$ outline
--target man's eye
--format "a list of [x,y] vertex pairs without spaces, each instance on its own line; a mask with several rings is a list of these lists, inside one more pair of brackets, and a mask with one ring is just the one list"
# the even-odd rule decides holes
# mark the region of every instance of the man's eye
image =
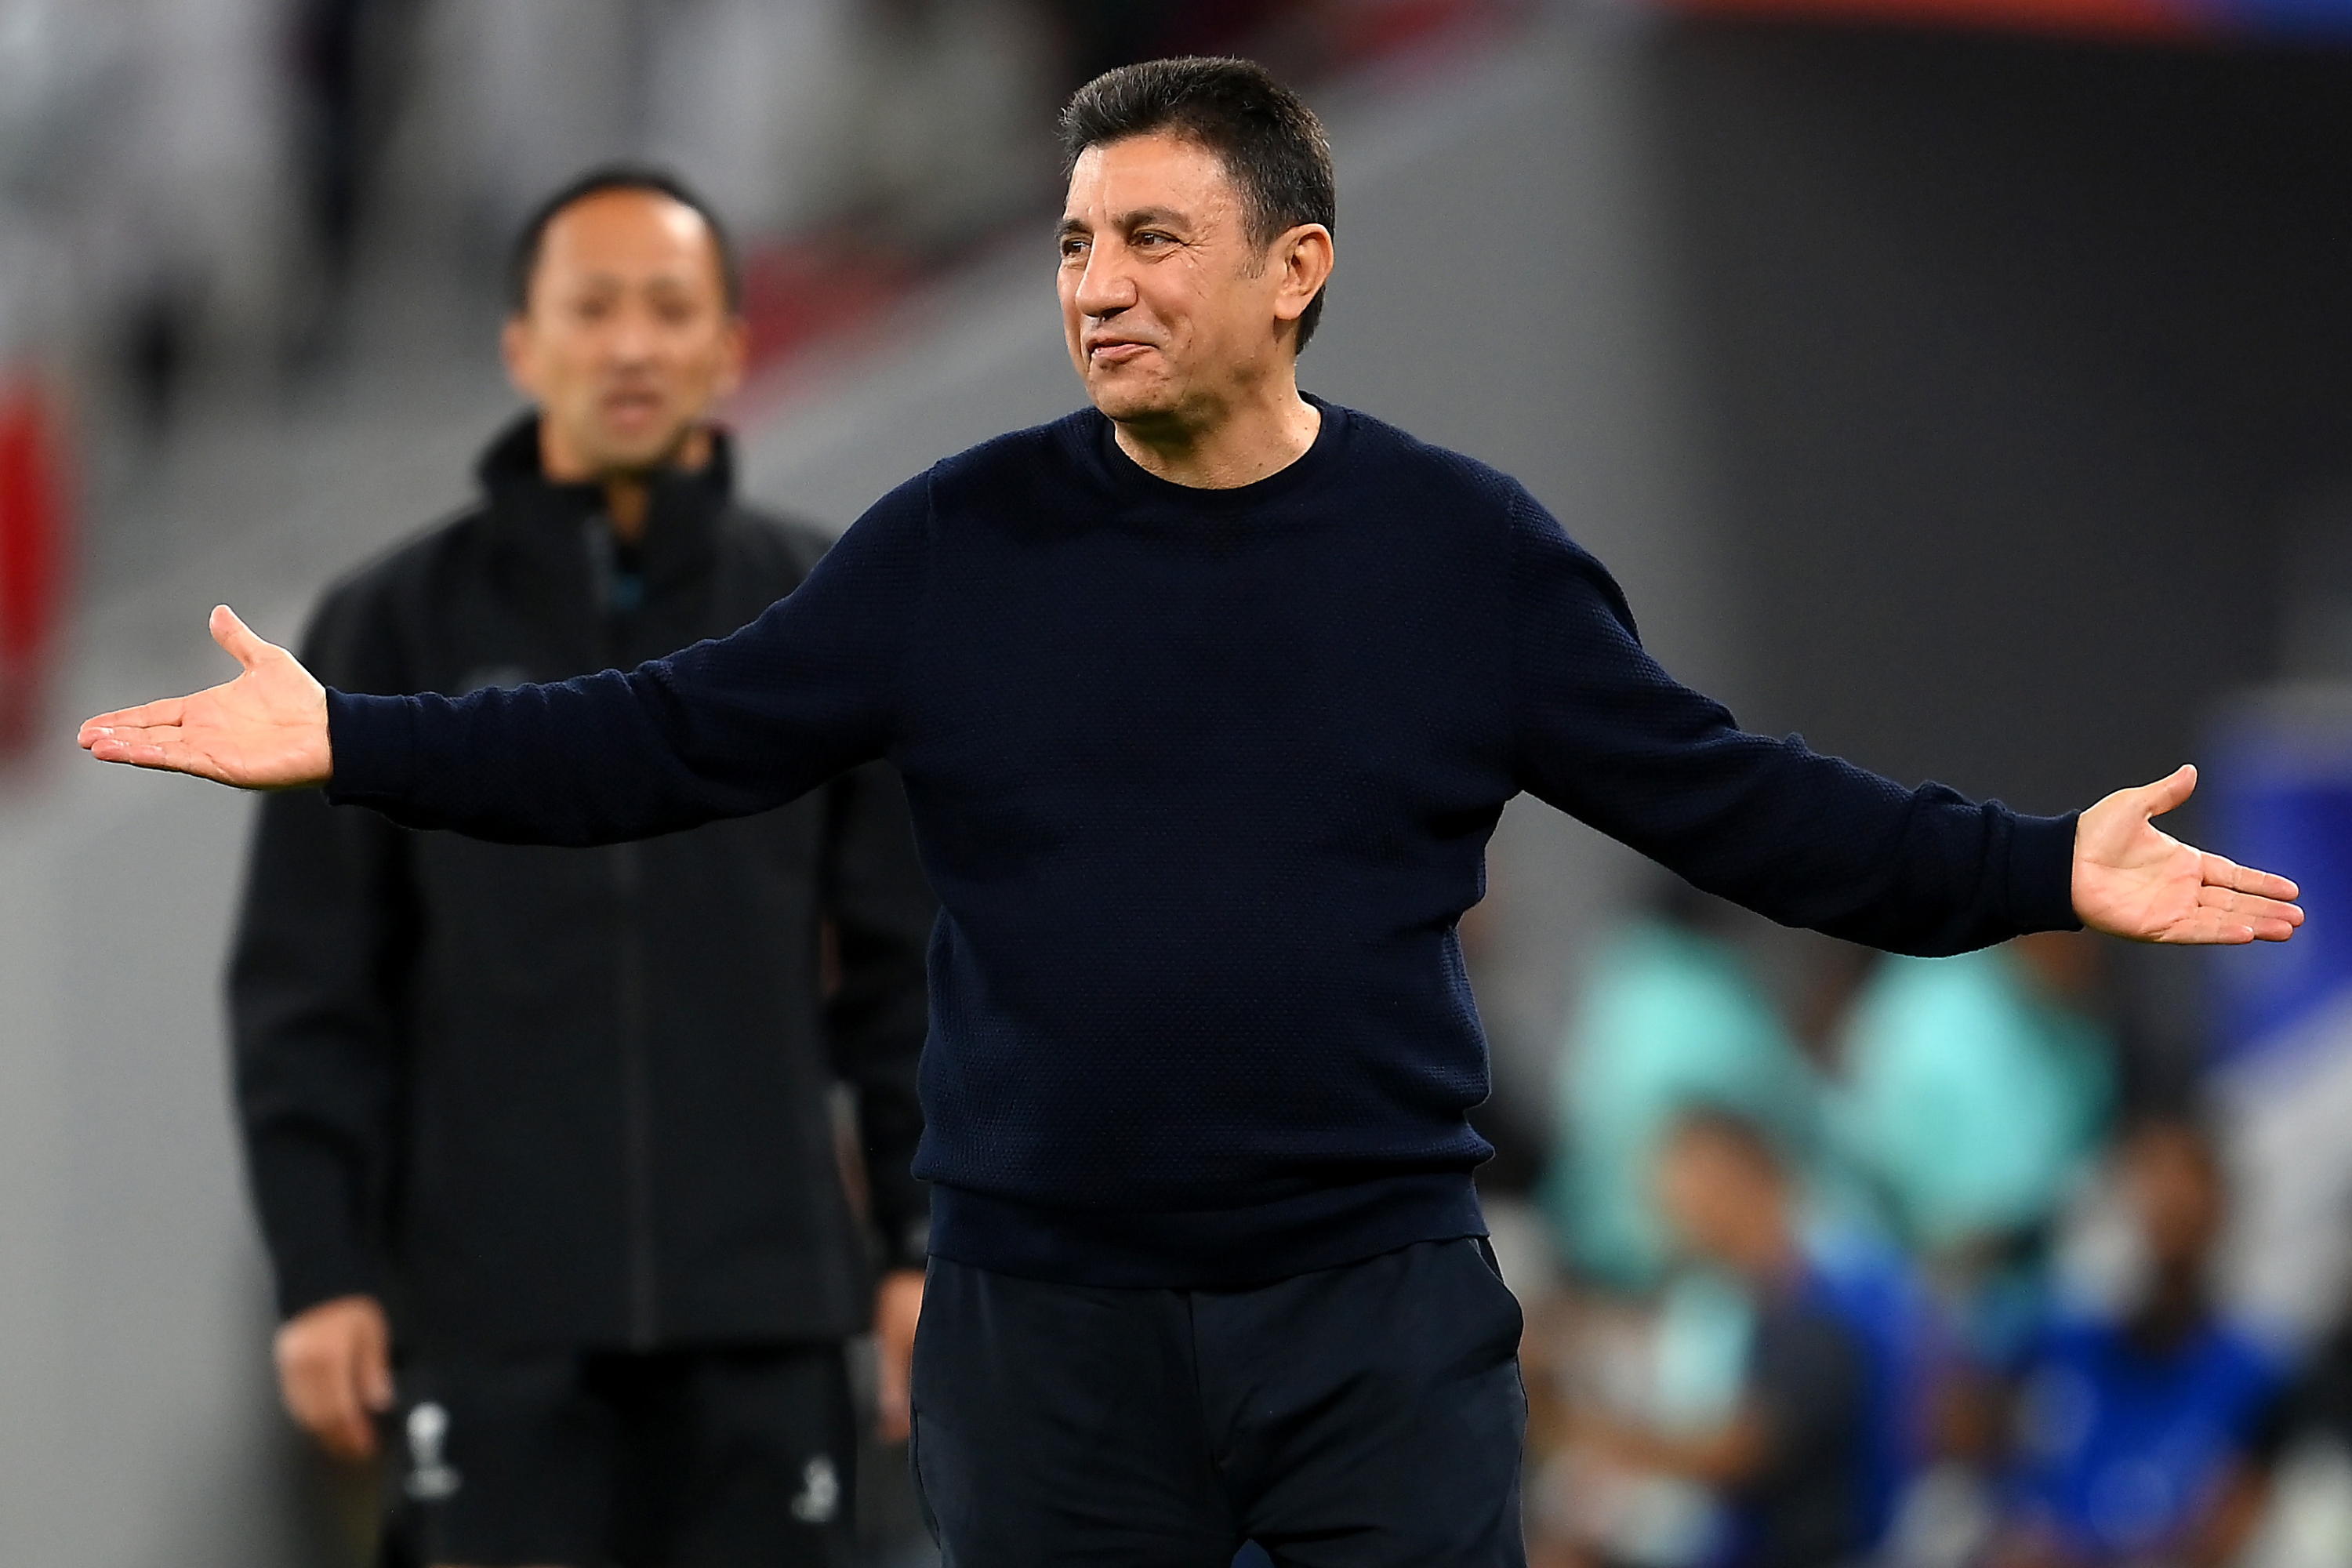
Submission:
[[1173,237],[1156,231],[1143,231],[1136,236],[1132,243],[1138,248],[1154,247],[1173,243]]
[[1069,237],[1062,240],[1059,245],[1059,251],[1062,258],[1067,259],[1085,253],[1086,243],[1083,239]]

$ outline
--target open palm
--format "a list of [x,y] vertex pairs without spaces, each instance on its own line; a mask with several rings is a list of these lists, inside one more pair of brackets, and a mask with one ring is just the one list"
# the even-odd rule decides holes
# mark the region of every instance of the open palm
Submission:
[[95,717],[81,725],[79,743],[100,761],[185,773],[245,788],[277,789],[324,784],[332,773],[324,689],[290,653],[258,637],[225,605],[213,610],[209,626],[215,640],[244,667],[242,674],[229,682],[182,698],[168,699]]
[[2196,769],[2185,766],[2162,781],[2111,795],[2084,813],[2077,825],[2072,889],[2076,915],[2090,928],[2137,941],[2175,943],[2225,944],[2288,940],[2304,920],[2295,884],[2278,875],[2246,868],[2180,842],[2157,828],[2151,820],[2185,802],[2197,787]]

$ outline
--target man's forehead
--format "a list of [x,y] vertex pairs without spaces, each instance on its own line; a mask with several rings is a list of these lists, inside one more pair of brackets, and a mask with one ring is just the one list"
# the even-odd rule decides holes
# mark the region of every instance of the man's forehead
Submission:
[[1205,217],[1234,204],[1235,191],[1222,157],[1195,140],[1166,132],[1156,132],[1087,148],[1074,163],[1066,196],[1065,222],[1129,222],[1143,216]]
[[591,266],[662,258],[689,258],[698,263],[717,261],[717,239],[704,217],[692,207],[660,192],[630,189],[598,192],[563,208],[548,222],[542,249],[568,253],[572,260]]

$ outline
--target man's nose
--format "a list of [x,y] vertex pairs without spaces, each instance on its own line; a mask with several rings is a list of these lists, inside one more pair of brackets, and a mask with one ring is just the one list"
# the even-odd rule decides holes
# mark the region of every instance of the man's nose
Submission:
[[658,331],[648,312],[628,310],[620,313],[614,322],[614,329],[607,340],[608,352],[614,359],[625,363],[638,363],[656,357]]
[[1098,246],[1090,250],[1074,296],[1074,304],[1084,316],[1100,319],[1114,315],[1136,303],[1136,289],[1124,266],[1109,247]]

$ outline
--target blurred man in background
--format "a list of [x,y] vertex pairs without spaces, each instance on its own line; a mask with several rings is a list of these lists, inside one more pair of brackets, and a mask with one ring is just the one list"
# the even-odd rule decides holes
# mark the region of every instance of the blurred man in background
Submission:
[[2120,1154],[2122,1188],[2136,1223],[2144,1270],[2135,1301],[2116,1315],[2057,1320],[2025,1362],[2015,1404],[2011,1522],[1990,1559],[2003,1568],[2069,1568],[2165,1563],[2208,1568],[2235,1561],[2258,1515],[2262,1491],[2253,1458],[2261,1421],[2274,1395],[2278,1373],[2270,1355],[2213,1305],[2209,1270],[2228,1204],[2218,1152],[2200,1127],[2168,1120],[2143,1126],[2126,1140]]
[[[900,785],[877,765],[856,770],[780,811],[581,857],[410,832],[311,795],[278,795],[263,806],[230,980],[240,1099],[252,1179],[286,1316],[277,1356],[289,1410],[331,1454],[364,1459],[395,1406],[429,1559],[478,1565],[845,1562],[856,1436],[843,1343],[877,1320],[871,1261],[879,1257],[884,1429],[901,1436],[928,1209],[908,1166],[920,1130],[912,1079],[925,1029],[924,950],[935,907],[915,861]],[[352,690],[463,692],[624,666],[737,627],[798,584],[825,547],[822,535],[747,511],[732,500],[732,452],[709,414],[739,375],[744,352],[727,237],[698,196],[659,173],[617,166],[587,174],[548,200],[517,241],[503,348],[512,379],[535,405],[482,458],[483,502],[333,589],[305,637],[306,654]],[[853,1194],[836,1134],[835,1084],[854,1089],[864,1172]]]
[[1808,1255],[1799,1230],[1799,1195],[1790,1165],[1763,1126],[1739,1111],[1701,1107],[1681,1113],[1664,1137],[1654,1171],[1664,1213],[1683,1255],[1735,1286],[1750,1308],[1739,1386],[1728,1417],[1701,1431],[1666,1431],[1588,1412],[1578,1422],[1580,1439],[1625,1468],[1685,1478],[1714,1491],[1725,1502],[1725,1531],[1706,1560],[1747,1568],[1814,1568],[1859,1560],[1885,1527],[1886,1449],[1899,1441],[1891,1391],[1897,1372],[1877,1342],[1876,1325],[1856,1321],[1845,1299]]
[[1579,1280],[1613,1292],[1643,1291],[1659,1284],[1673,1252],[1654,1189],[1658,1153],[1680,1110],[1694,1103],[1738,1108],[1793,1143],[1811,1142],[1818,1117],[1819,1084],[1728,929],[1739,911],[1678,881],[1663,889],[1644,916],[1599,954],[1568,1031],[1559,1101],[1558,1157],[1542,1187],[1547,1214]]

